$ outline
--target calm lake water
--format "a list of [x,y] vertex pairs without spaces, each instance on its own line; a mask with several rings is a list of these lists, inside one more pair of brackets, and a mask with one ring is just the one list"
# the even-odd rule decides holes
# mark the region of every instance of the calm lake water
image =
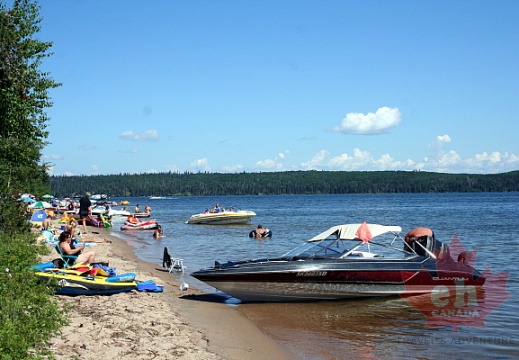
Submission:
[[[488,269],[494,274],[509,272],[505,292],[490,291],[488,301],[496,301],[496,306],[478,326],[448,326],[426,327],[427,319],[404,299],[398,298],[291,304],[239,304],[240,309],[264,331],[301,359],[347,359],[351,358],[374,359],[456,359],[468,357],[475,359],[498,359],[517,358],[519,340],[518,319],[519,302],[518,273],[519,193],[489,193],[467,194],[450,193],[446,194],[386,194],[199,197],[170,197],[165,199],[129,198],[131,210],[138,203],[142,209],[146,203],[152,207],[152,215],[164,229],[166,237],[159,240],[153,239],[151,231],[118,231],[122,220],[116,220],[112,233],[130,243],[140,259],[160,265],[164,246],[168,246],[173,256],[184,258],[187,272],[178,279],[207,292],[216,292],[212,288],[189,277],[190,272],[212,265],[215,260],[222,261],[276,256],[284,253],[308,239],[334,225],[363,222],[402,226],[404,233],[415,227],[431,227],[437,238],[448,245],[456,234],[467,251],[478,250],[476,268],[482,271]],[[212,207],[217,202],[225,207],[232,206],[257,212],[250,225],[216,226],[184,224],[190,215]],[[272,230],[273,237],[262,240],[250,239],[247,234],[259,223]],[[511,295],[505,302],[500,302],[507,292]]]

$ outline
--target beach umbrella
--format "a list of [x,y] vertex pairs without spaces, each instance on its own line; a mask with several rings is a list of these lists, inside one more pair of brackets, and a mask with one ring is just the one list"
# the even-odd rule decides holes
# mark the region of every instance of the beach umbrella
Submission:
[[33,203],[28,206],[31,208],[43,208],[47,209],[48,208],[52,208],[52,205],[50,203],[43,201],[39,201],[34,203]]
[[48,194],[46,194],[41,197],[44,199],[53,199],[54,197],[55,196]]
[[30,198],[34,198],[35,197],[31,194],[25,193],[26,194],[22,194],[21,197],[22,198],[26,198],[26,197]]
[[23,197],[17,200],[22,201],[25,203],[33,203],[37,201],[29,197]]

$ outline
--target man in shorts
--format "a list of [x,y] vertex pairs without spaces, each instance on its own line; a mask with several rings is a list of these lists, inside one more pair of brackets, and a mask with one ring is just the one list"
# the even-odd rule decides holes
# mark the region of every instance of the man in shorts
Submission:
[[84,233],[87,233],[86,228],[86,221],[91,219],[92,213],[92,204],[90,198],[91,194],[87,191],[85,194],[79,201],[80,206],[79,211],[79,215],[80,219],[79,219],[82,223]]

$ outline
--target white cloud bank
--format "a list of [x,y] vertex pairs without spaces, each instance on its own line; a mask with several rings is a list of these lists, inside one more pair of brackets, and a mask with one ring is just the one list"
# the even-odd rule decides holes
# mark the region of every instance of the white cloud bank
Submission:
[[196,160],[190,164],[191,168],[196,171],[209,171],[211,170],[209,165],[208,164],[208,160],[207,158],[204,158]]
[[353,149],[351,154],[345,153],[329,158],[328,150],[322,150],[315,154],[311,160],[300,164],[300,168],[304,170],[355,171],[371,171],[400,170],[407,171],[416,170],[446,173],[499,173],[517,170],[519,166],[519,156],[508,152],[502,153],[496,151],[488,153],[484,152],[464,159],[454,150],[443,150],[444,145],[453,141],[449,135],[437,136],[429,146],[431,154],[423,159],[416,161],[410,159],[400,160],[394,159],[389,153],[376,157],[367,151],[357,148]]
[[141,133],[135,133],[132,131],[126,131],[120,134],[119,136],[122,140],[133,141],[157,141],[159,140],[159,136],[157,130],[148,130]]
[[396,126],[401,122],[402,115],[398,108],[381,107],[374,113],[369,113],[365,114],[361,113],[348,113],[339,126],[333,128],[332,131],[341,132],[347,134],[359,134],[366,135],[383,133]]
[[285,152],[281,152],[273,159],[269,159],[258,161],[255,166],[261,170],[276,171],[284,171],[285,167],[282,161],[289,155],[290,151],[286,150]]

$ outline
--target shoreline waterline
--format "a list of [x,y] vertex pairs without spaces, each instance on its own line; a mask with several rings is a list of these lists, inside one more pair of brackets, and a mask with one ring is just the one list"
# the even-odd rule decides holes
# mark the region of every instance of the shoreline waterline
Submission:
[[[97,253],[96,261],[107,261],[120,272],[136,272],[138,281],[153,280],[164,287],[164,293],[142,293],[135,291],[107,296],[83,296],[73,297],[59,296],[62,303],[72,304],[70,316],[72,323],[64,328],[50,341],[50,349],[58,359],[67,359],[78,355],[81,359],[116,358],[128,355],[136,359],[168,358],[183,359],[244,359],[260,360],[266,357],[291,360],[296,358],[263,332],[235,307],[204,300],[204,293],[191,286],[188,291],[180,291],[177,276],[166,271],[160,265],[139,259],[135,252],[135,248],[122,239],[111,234],[105,229],[88,227],[88,233],[83,236],[84,239],[108,239],[111,243],[98,244],[92,247]],[[42,258],[42,262],[54,259],[57,256],[53,253]],[[148,334],[154,334],[146,341]]]

